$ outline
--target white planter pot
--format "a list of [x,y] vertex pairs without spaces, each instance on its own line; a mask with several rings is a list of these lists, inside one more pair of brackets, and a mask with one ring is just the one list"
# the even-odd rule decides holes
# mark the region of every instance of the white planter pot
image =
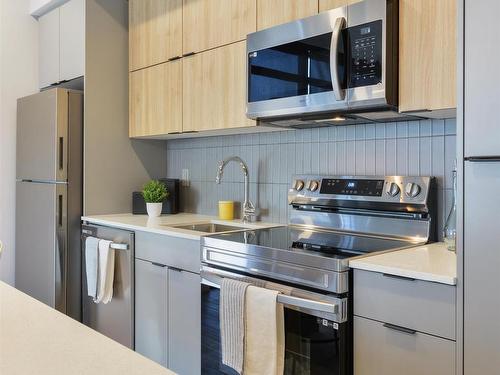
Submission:
[[158,217],[161,215],[162,207],[162,203],[146,203],[147,208],[147,212],[150,218],[151,217]]

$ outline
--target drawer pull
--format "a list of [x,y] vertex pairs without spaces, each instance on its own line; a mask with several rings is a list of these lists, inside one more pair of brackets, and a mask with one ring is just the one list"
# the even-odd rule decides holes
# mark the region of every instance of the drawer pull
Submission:
[[182,57],[187,57],[192,56],[196,54],[196,52],[192,51],[193,52],[189,52],[182,55]]
[[388,323],[384,323],[383,326],[389,329],[405,333],[413,335],[416,334],[417,331],[415,330],[399,326]]
[[161,268],[166,267],[166,265],[154,262],[152,262],[150,263],[154,266],[161,267],[163,267]]
[[416,281],[416,279],[408,277],[396,275],[391,274],[383,273],[384,278],[385,277],[398,279],[402,280],[411,281]]
[[173,267],[169,266],[169,270],[171,270],[177,272],[183,272],[183,270],[179,268],[175,267]]

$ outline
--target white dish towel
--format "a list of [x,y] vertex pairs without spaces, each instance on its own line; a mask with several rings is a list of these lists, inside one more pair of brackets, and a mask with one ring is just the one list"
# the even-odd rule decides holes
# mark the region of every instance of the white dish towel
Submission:
[[93,301],[96,303],[101,303],[108,304],[112,299],[113,291],[115,256],[114,250],[110,246],[113,241],[104,240],[100,240],[98,247],[98,279],[97,298]]
[[97,288],[98,266],[98,251],[99,239],[94,237],[87,237],[85,243],[85,265],[87,284],[87,294],[95,301],[97,297]]
[[246,291],[245,308],[245,343],[243,373],[246,375],[282,375],[284,371],[285,338],[284,325],[284,309],[283,305],[277,302],[279,291],[261,288],[253,286],[249,286]]

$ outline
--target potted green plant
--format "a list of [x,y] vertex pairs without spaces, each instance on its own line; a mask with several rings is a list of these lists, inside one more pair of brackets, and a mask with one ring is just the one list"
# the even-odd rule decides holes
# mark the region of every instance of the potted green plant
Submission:
[[166,187],[162,182],[155,180],[150,180],[143,188],[142,194],[146,204],[147,208],[147,212],[150,217],[159,217],[161,214],[163,201],[170,195]]

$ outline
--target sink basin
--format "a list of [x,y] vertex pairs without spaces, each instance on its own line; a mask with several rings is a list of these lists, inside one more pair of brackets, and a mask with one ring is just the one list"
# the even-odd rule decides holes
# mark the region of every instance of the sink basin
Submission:
[[171,227],[189,230],[207,233],[218,233],[232,231],[245,230],[245,228],[241,227],[234,226],[221,224],[211,223],[196,223],[198,224],[176,225]]

